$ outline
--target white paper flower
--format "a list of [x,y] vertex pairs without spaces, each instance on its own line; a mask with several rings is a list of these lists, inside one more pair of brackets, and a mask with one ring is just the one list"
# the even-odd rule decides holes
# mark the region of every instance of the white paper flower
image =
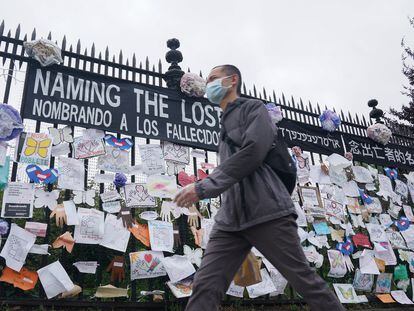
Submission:
[[24,42],[23,45],[27,54],[31,57],[37,60],[42,66],[46,66],[63,63],[63,60],[61,54],[61,50],[56,44],[49,40],[43,39],[33,41],[29,42]]
[[194,97],[203,97],[205,93],[206,89],[206,81],[201,77],[193,73],[185,73],[181,78],[180,84],[181,90],[184,93],[189,96]]
[[367,129],[367,133],[368,137],[377,142],[381,144],[386,145],[389,141],[392,135],[392,133],[390,129],[385,125],[381,123],[376,123],[372,125],[370,125]]

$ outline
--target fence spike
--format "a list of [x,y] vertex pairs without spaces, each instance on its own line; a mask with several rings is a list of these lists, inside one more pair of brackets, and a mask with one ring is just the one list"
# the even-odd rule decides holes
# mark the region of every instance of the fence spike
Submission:
[[158,64],[158,69],[159,73],[162,73],[162,63],[160,58]]
[[248,92],[249,97],[250,96],[252,96],[251,91],[250,89]]
[[52,40],[52,35],[50,30],[47,38],[48,40]]
[[20,35],[21,27],[19,23],[16,29],[15,35],[15,39],[19,39],[20,37]]
[[73,46],[71,44],[69,50],[72,54],[73,50]]
[[202,71],[200,69],[199,74],[200,75],[198,76],[203,77]]
[[126,66],[129,67],[129,59],[127,57],[126,62]]
[[293,108],[297,108],[294,100],[293,96],[291,96],[291,100],[292,106]]
[[257,93],[255,84],[253,84],[253,93],[254,97],[257,97]]
[[350,112],[348,110],[348,114],[349,120],[352,124],[353,122],[353,120]]
[[119,55],[119,64],[122,64],[123,62],[123,53],[121,48]]
[[0,36],[3,35],[4,30],[5,26],[4,20],[2,20],[2,23],[0,25]]
[[102,53],[100,51],[98,57],[100,59],[102,59]]
[[366,119],[364,115],[362,115],[362,122],[365,127],[367,126],[367,124]]
[[36,38],[36,28],[34,28],[31,35],[31,40],[35,40]]
[[136,57],[135,53],[133,53],[132,62],[132,66],[136,68]]
[[93,42],[91,49],[91,57],[95,58],[95,45]]
[[304,107],[302,99],[300,98],[299,104],[302,110],[307,111],[309,111],[305,108],[307,107]]
[[112,60],[113,63],[117,62],[115,60],[115,55],[113,55]]
[[246,87],[245,83],[243,82],[242,92],[243,94],[247,94]]
[[263,95],[266,100],[267,96],[266,91],[264,86],[263,89]]
[[66,48],[66,36],[65,34],[62,40],[61,49],[64,51]]
[[287,106],[284,93],[282,91],[282,101],[284,106]]
[[188,66],[187,68],[187,72],[191,72],[190,68]]
[[358,125],[362,125],[360,123],[360,121],[357,114],[355,115],[355,119]]
[[149,68],[149,59],[147,55],[146,58],[145,64],[147,71]]
[[79,54],[80,54],[81,48],[81,44],[80,39],[78,39],[76,49],[76,53]]
[[105,52],[104,60],[105,59],[107,62],[109,59],[109,49],[107,45]]
[[317,112],[320,116],[321,113],[321,109],[319,103],[317,103]]
[[277,103],[276,94],[274,90],[273,90],[272,94],[273,98],[274,99],[272,99],[275,104]]
[[9,30],[7,34],[7,38],[8,36],[10,39],[11,35],[11,30]]
[[[18,67],[19,71],[20,70],[23,63],[22,61],[17,61]],[[26,33],[23,39],[23,42],[26,42],[27,40],[27,35]],[[24,56],[24,48],[21,49],[21,54],[19,55]]]

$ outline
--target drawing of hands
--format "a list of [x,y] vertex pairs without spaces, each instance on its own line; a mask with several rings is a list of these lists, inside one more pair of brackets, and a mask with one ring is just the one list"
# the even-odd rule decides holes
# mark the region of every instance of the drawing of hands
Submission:
[[111,282],[120,282],[125,279],[124,262],[124,257],[122,256],[114,256],[114,257],[108,266],[106,270],[107,272],[111,272]]
[[190,227],[198,227],[199,225],[199,218],[202,218],[202,216],[195,205],[193,205],[189,207],[188,222]]
[[122,218],[123,226],[126,228],[132,228],[133,224],[133,220],[131,215],[130,208],[123,205],[121,208],[121,209],[117,216],[117,219]]
[[58,204],[55,209],[54,209],[50,215],[50,219],[51,218],[55,217],[56,221],[56,225],[60,227],[60,228],[64,227],[62,226],[67,223],[67,219],[65,211],[64,206],[63,204]]
[[163,201],[161,207],[160,216],[163,221],[171,222],[171,214],[173,206],[173,203],[168,201]]
[[60,236],[52,243],[52,247],[55,248],[63,247],[64,248],[70,253],[71,253],[75,243],[75,241],[69,231],[66,231],[65,233]]

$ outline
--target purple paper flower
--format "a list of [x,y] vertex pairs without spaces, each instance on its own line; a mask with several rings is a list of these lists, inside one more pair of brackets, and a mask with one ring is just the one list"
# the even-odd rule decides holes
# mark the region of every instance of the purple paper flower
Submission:
[[8,230],[9,230],[9,226],[8,222],[2,219],[0,219],[0,236],[3,235],[7,234]]
[[6,104],[0,104],[0,141],[8,141],[13,139],[17,137],[21,133],[23,129],[23,125],[22,120],[18,111],[10,105]]
[[121,187],[125,186],[125,185],[127,181],[127,177],[122,173],[117,173],[116,172],[115,177],[113,182],[116,187]]
[[267,109],[273,123],[277,123],[281,121],[283,118],[282,112],[279,106],[277,106],[273,103],[268,103],[265,105]]
[[335,112],[328,109],[321,114],[319,118],[323,129],[330,132],[333,132],[340,127],[341,121],[339,117]]

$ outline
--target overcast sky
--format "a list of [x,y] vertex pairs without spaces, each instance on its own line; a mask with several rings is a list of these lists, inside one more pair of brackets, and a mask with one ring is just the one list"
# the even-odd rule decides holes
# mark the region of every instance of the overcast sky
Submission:
[[118,53],[121,48],[126,56],[130,56],[135,52],[138,60],[145,60],[146,55],[155,65],[160,57],[164,63],[167,39],[174,37],[179,38],[184,59],[182,66],[185,70],[189,67],[194,72],[202,71],[205,75],[215,64],[232,63],[240,68],[248,89],[254,84],[260,89],[275,90],[278,96],[283,92],[289,96],[347,111],[368,114],[369,109],[366,104],[369,99],[376,98],[384,110],[407,103],[407,99],[400,93],[406,81],[401,71],[401,39],[405,36],[410,42],[414,42],[414,30],[409,26],[408,15],[414,16],[414,0],[277,0],[259,1],[235,0],[231,1],[219,0],[198,1],[170,0],[75,0],[68,1],[46,0],[39,1],[1,0],[0,19],[5,19],[6,27],[14,29],[20,22],[23,32],[30,32],[35,26],[39,37],[46,37],[50,30],[54,39],[60,40],[66,34],[69,44],[75,44],[80,37],[84,49],[94,42],[98,51],[103,51],[108,45],[111,53]]

